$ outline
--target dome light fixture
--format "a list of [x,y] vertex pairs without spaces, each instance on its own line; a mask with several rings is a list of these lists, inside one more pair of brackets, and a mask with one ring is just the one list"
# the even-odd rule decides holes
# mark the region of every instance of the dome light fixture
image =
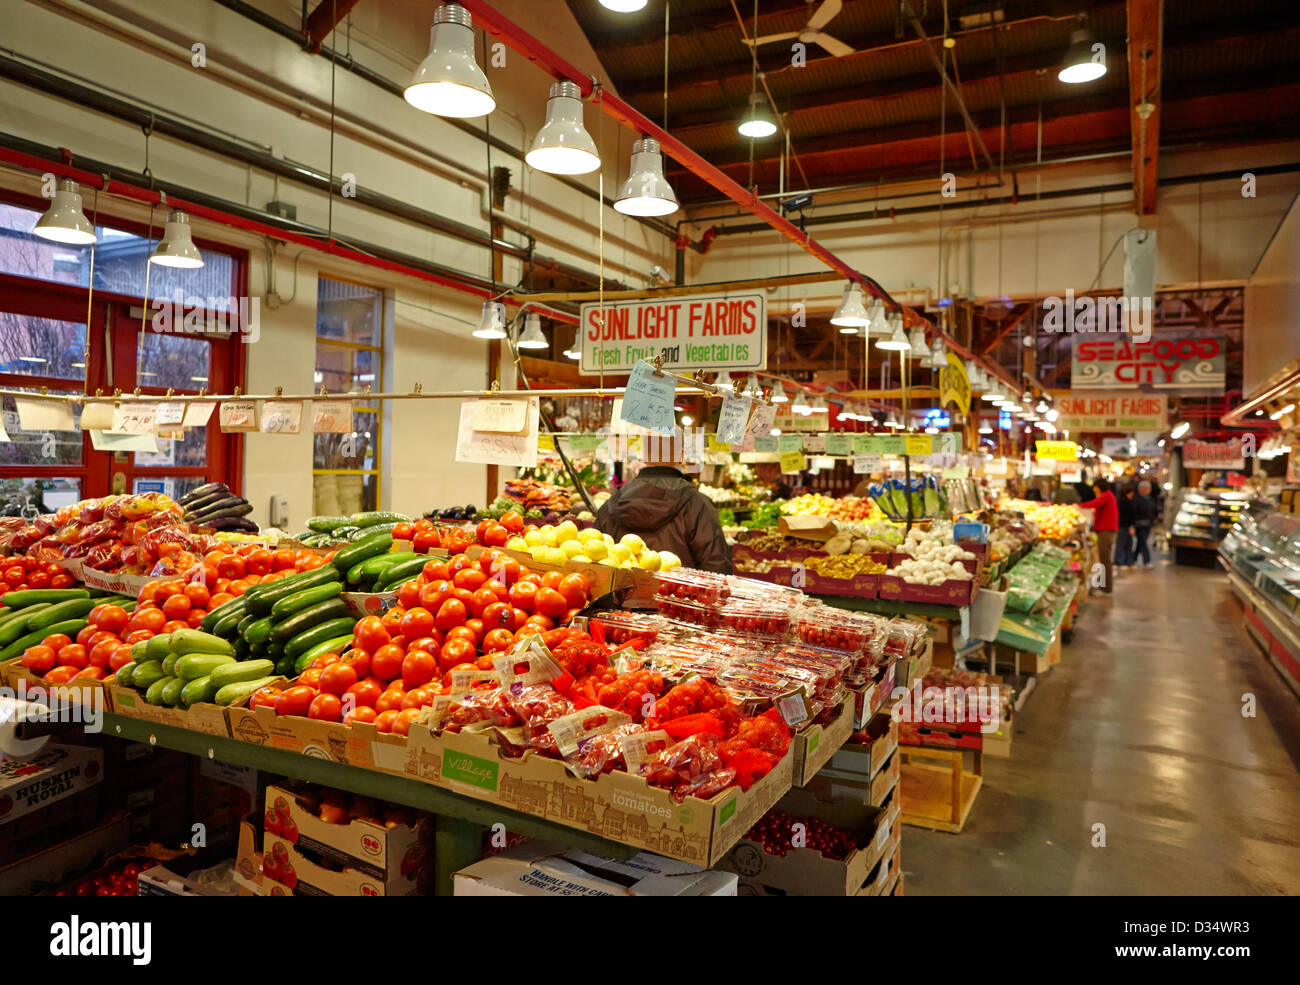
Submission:
[[581,350],[577,347],[578,345],[576,338],[571,348],[564,350],[563,355],[568,358],[577,361],[581,359]]
[[759,397],[761,390],[761,384],[755,372],[751,373],[748,377],[744,392],[755,398]]
[[830,320],[831,325],[839,326],[842,334],[857,334],[857,330],[870,324],[871,319],[863,300],[861,286],[852,282],[845,286],[840,303]]
[[777,127],[770,111],[762,95],[755,90],[750,96],[747,113],[738,126],[738,130],[741,135],[753,139],[757,139],[769,137],[776,133]]
[[929,364],[932,369],[940,370],[946,368],[948,364],[945,347],[940,339],[936,338],[935,342],[931,350]]
[[720,389],[728,391],[734,391],[734,384],[731,378],[729,370],[724,370],[716,376],[715,385]]
[[1059,81],[1071,84],[1085,83],[1102,77],[1107,71],[1105,46],[1098,41],[1093,33],[1087,29],[1081,28],[1072,32],[1069,47],[1062,66],[1058,73]]
[[877,348],[888,351],[896,351],[903,352],[908,350],[911,344],[904,332],[902,314],[897,312],[889,317],[888,324],[890,331],[889,337],[878,339],[876,343]]
[[642,137],[633,144],[630,165],[630,174],[621,187],[613,208],[623,214],[634,216],[663,216],[676,212],[679,206],[677,198],[663,174],[663,159],[659,142],[650,137]]
[[164,234],[149,259],[149,263],[178,268],[199,268],[205,264],[200,252],[193,243],[188,215],[184,211],[174,210],[169,213],[166,221]]
[[530,312],[526,315],[524,327],[516,343],[517,348],[524,349],[547,349],[549,345],[541,329],[540,316],[534,312]]
[[484,116],[495,110],[496,102],[486,75],[475,59],[472,19],[468,10],[457,3],[447,3],[435,10],[429,52],[417,68],[410,83],[403,92],[405,100],[416,109],[435,115],[454,118],[471,118]]
[[537,170],[552,174],[571,175],[591,173],[600,166],[599,154],[594,141],[584,127],[581,91],[575,83],[563,79],[552,84],[549,89],[546,122],[538,132],[525,158],[527,164]]
[[73,245],[87,245],[97,242],[97,235],[93,226],[84,214],[82,199],[77,182],[60,178],[48,208],[35,225],[32,232],[41,238],[55,242]]
[[929,362],[930,356],[930,348],[926,340],[925,330],[918,324],[912,330],[909,337],[909,350],[911,358],[919,358],[923,360],[923,365]]
[[829,408],[823,395],[819,394],[813,398],[810,410],[810,414],[825,414],[829,415]]
[[648,0],[599,0],[600,5],[611,11],[619,13],[627,13],[639,11],[647,5]]
[[812,413],[812,409],[807,400],[805,391],[800,389],[796,395],[790,409],[795,414],[802,416],[808,416]]
[[866,334],[889,335],[889,329],[883,301],[876,297],[873,301],[870,311],[870,323]]
[[778,380],[773,387],[770,399],[773,404],[788,402],[789,400],[782,383]]
[[483,304],[479,327],[471,333],[475,338],[486,339],[506,339],[504,304],[496,301],[488,301]]

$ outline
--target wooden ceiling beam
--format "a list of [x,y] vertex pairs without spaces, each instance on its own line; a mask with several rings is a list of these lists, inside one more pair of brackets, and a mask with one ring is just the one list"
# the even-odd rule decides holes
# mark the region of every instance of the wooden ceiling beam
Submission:
[[1155,214],[1158,167],[1158,153],[1161,115],[1162,23],[1163,0],[1127,0],[1127,49],[1132,140],[1134,202],[1137,215]]

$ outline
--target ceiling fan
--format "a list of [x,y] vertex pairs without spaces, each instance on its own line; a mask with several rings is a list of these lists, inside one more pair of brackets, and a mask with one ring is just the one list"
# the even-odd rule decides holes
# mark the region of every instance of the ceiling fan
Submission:
[[[751,47],[777,41],[796,39],[806,44],[817,44],[835,58],[854,53],[855,48],[825,33],[820,30],[841,12],[843,0],[824,0],[809,18],[802,30],[761,36],[753,39],[746,39],[745,43]],[[807,0],[810,4],[814,0]]]

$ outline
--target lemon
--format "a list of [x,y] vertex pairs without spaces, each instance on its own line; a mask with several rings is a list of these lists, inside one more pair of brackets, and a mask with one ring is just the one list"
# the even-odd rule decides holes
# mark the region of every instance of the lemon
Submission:
[[540,528],[533,528],[527,530],[523,537],[525,543],[529,548],[539,546],[543,544],[543,537]]
[[584,553],[594,560],[598,561],[608,556],[609,552],[608,548],[604,541],[599,539],[592,539],[584,544]]
[[640,554],[645,548],[645,543],[640,536],[632,533],[627,533],[621,538],[620,543],[628,548],[632,554]]
[[649,571],[659,570],[661,563],[661,555],[657,552],[648,550],[641,554],[639,560],[639,564],[642,569]]
[[610,534],[606,533],[602,534],[602,538],[607,545],[612,545],[616,543],[615,539]]
[[592,563],[592,559],[585,555],[581,554],[571,557],[570,561],[581,563]]
[[579,541],[575,539],[568,539],[559,544],[559,549],[563,552],[566,557],[571,558],[583,553],[583,544]]
[[612,556],[607,556],[600,559],[597,563],[599,564],[616,568],[619,567],[619,563],[617,559]]
[[540,544],[531,547],[529,552],[533,560],[545,563],[550,549]]
[[562,542],[576,538],[579,530],[573,521],[565,520],[554,528],[557,542]]
[[578,539],[584,543],[596,540],[603,540],[604,535],[597,529],[593,527],[581,530],[578,534]]
[[514,536],[507,542],[506,546],[508,550],[527,552],[531,545],[527,542],[526,537]]
[[624,569],[637,569],[639,566],[636,561],[630,559],[630,558],[621,562],[617,567]]
[[620,562],[627,562],[631,560],[632,556],[632,551],[625,544],[618,543],[609,545],[608,554]]
[[556,528],[550,525],[540,528],[541,539],[540,543],[548,547],[554,547],[558,544]]
[[660,551],[659,556],[660,561],[659,570],[669,570],[681,566],[681,560],[675,553],[668,551]]

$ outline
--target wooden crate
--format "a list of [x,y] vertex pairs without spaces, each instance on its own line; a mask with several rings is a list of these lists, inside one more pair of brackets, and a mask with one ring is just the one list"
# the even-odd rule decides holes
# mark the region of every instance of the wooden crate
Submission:
[[[901,771],[900,788],[902,796],[902,821],[907,824],[955,833],[960,832],[964,826],[982,783],[982,753],[978,750],[973,751],[974,771],[964,770],[963,750],[900,746],[899,754],[904,757]],[[933,765],[916,759],[942,760],[947,765]]]

